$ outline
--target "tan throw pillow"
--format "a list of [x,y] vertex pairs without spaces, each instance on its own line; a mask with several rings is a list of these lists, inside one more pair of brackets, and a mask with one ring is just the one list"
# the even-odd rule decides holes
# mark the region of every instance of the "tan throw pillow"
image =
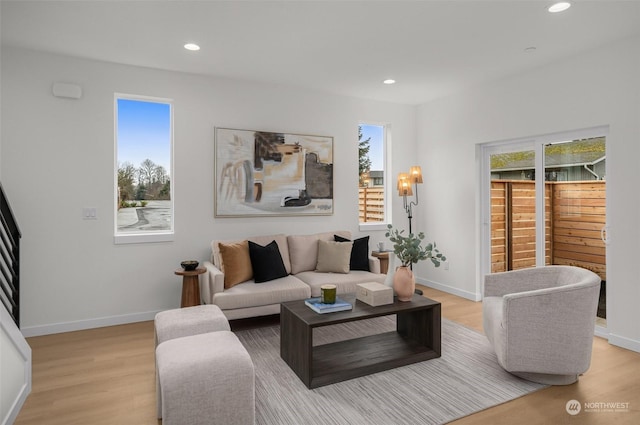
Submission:
[[352,242],[341,242],[318,240],[318,258],[316,267],[316,271],[320,272],[349,273],[350,259],[352,247]]
[[247,240],[237,243],[219,243],[219,248],[222,261],[222,269],[224,273],[224,288],[229,289],[235,285],[252,279],[253,273],[249,252],[248,242]]
[[313,271],[316,267],[318,255],[318,235],[289,235],[287,238],[291,263],[291,273],[295,274],[306,271]]

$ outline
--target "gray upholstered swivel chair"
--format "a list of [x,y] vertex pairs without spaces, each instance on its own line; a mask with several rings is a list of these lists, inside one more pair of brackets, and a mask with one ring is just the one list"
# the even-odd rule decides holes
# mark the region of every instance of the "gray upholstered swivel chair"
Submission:
[[569,266],[547,266],[493,274],[485,276],[483,308],[483,324],[486,335],[496,352],[499,364],[507,371],[522,378],[536,382],[555,385],[566,385],[576,382],[579,374],[584,373],[590,366],[595,322],[600,286],[600,277],[587,269]]

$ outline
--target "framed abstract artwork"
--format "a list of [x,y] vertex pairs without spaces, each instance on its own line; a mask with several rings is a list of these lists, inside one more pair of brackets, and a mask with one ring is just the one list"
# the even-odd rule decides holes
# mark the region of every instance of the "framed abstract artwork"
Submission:
[[322,215],[333,215],[333,137],[222,128],[215,128],[215,217]]

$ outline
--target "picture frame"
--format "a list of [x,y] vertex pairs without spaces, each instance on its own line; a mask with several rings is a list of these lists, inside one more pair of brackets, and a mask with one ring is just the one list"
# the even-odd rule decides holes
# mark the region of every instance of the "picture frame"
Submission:
[[215,127],[214,205],[214,217],[221,217],[332,215],[334,210],[333,195],[333,137],[312,135],[223,128]]

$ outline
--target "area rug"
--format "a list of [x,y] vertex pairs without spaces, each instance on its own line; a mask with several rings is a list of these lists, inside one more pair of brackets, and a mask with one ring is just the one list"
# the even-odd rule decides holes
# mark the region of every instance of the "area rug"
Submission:
[[[498,365],[496,357],[485,336],[456,323],[442,319],[442,357],[310,390],[299,379],[280,357],[279,326],[273,326],[236,332],[254,362],[256,374],[256,425],[342,424],[351,425],[391,425],[442,424],[517,398],[546,387],[516,377],[506,372]],[[395,315],[314,329],[314,346],[345,339],[395,330]]]

